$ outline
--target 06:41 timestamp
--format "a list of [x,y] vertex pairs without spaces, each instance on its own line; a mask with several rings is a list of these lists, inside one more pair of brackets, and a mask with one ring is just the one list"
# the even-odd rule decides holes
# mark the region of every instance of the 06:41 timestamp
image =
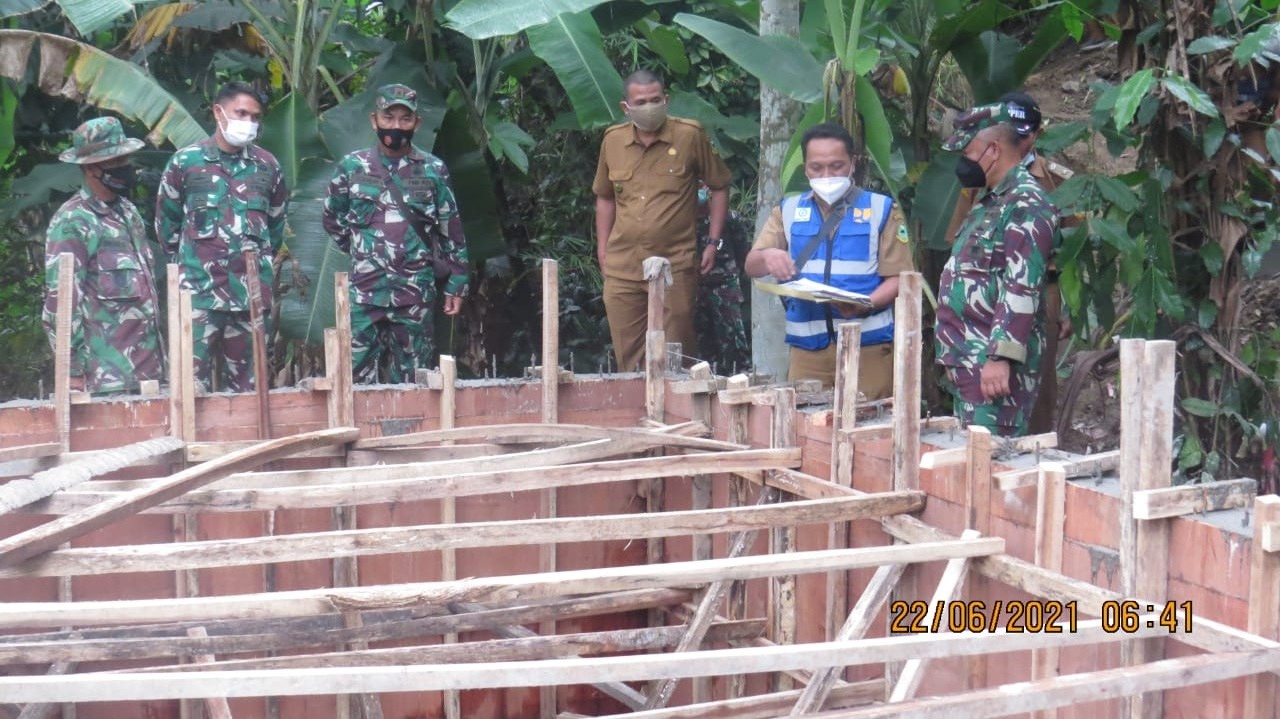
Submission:
[[1171,633],[1191,633],[1193,624],[1193,614],[1192,601],[1167,601],[1162,604],[1144,603],[1134,600],[1109,600],[1102,603],[1100,618],[1102,630],[1107,633],[1136,633],[1142,628],[1163,627]]

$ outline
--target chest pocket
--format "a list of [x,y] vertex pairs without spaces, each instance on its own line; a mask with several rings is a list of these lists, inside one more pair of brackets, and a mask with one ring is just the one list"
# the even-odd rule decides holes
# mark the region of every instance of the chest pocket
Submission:
[[655,163],[653,172],[656,188],[660,191],[679,192],[689,187],[691,182],[690,169],[683,156],[665,154]]
[[100,249],[96,257],[97,270],[95,280],[95,292],[98,299],[118,301],[140,299],[143,295],[144,272],[136,257],[125,248],[104,247]]
[[188,200],[188,228],[189,236],[195,239],[208,239],[216,236],[218,229],[225,221],[225,215],[221,200],[221,195],[211,192],[196,194],[190,194]]
[[382,209],[381,202],[382,183],[377,178],[368,174],[354,174],[351,178],[349,189],[349,209],[351,224],[362,227],[366,226],[374,220],[377,213]]
[[865,262],[870,259],[871,227],[869,222],[857,222],[846,220],[839,225],[836,231],[836,259],[859,261]]
[[242,233],[247,238],[251,238],[261,246],[265,246],[268,237],[269,203],[266,197],[258,195],[248,197],[244,204],[245,210]]
[[620,168],[610,167],[608,175],[615,197],[621,196],[625,192],[631,191],[630,183],[634,175],[634,168]]

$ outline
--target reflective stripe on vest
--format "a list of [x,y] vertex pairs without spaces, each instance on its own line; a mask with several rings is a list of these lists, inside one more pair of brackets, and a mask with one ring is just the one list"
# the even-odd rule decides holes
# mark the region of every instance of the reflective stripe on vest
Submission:
[[[829,243],[823,241],[802,268],[798,268],[799,277],[825,283],[849,291],[870,295],[883,281],[878,272],[879,237],[892,206],[892,198],[864,190],[836,229],[833,257],[828,257]],[[826,310],[820,303],[786,299],[786,343],[805,350],[822,350],[834,341],[828,331]],[[823,221],[811,191],[782,200],[781,209],[784,228],[791,257],[796,262],[809,242],[820,233]],[[892,305],[857,321],[862,324],[861,345],[866,346],[890,342],[893,338],[893,310]],[[835,324],[846,322],[833,310]],[[827,280],[828,262],[830,273]]]

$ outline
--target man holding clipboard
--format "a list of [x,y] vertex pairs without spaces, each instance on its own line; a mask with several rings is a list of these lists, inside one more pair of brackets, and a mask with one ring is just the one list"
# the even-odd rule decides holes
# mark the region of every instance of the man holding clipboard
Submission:
[[837,325],[850,320],[862,322],[862,344],[859,365],[859,390],[868,400],[891,396],[893,369],[893,305],[898,293],[898,273],[913,270],[905,218],[891,198],[853,186],[851,177],[854,169],[852,136],[840,125],[823,123],[808,129],[801,138],[804,166],[812,190],[783,200],[772,212],[745,261],[746,272],[753,277],[771,275],[781,282],[802,278],[869,297],[869,303],[816,302],[786,297],[786,343],[791,346],[789,380],[819,379],[825,388],[834,385]]

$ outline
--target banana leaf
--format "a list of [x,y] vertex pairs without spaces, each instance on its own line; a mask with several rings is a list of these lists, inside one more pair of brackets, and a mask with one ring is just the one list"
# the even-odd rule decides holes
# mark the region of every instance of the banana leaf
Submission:
[[806,103],[816,102],[822,99],[823,66],[797,39],[778,35],[761,37],[728,24],[686,13],[679,13],[673,20],[703,37],[732,60],[761,81],[795,100]]
[[532,50],[550,66],[569,96],[581,127],[585,129],[610,124],[622,118],[617,102],[623,99],[622,78],[603,51],[600,31],[589,11],[576,14],[561,14],[545,24],[529,28],[527,34]]
[[22,30],[0,29],[0,75],[19,82],[28,76],[29,62],[37,62],[39,67],[30,75],[42,92],[91,105],[103,110],[113,112],[151,128],[146,139],[158,148],[167,141],[179,148],[208,136],[183,105],[142,69],[132,63],[118,59],[87,44],[55,35]]
[[323,329],[334,326],[334,306],[333,277],[335,272],[350,271],[350,258],[342,253],[324,231],[322,223],[323,203],[333,170],[332,162],[309,158],[300,165],[298,185],[291,194],[286,235],[287,258],[280,270],[280,302],[279,325],[282,336],[289,339],[301,339],[312,345],[323,342]]
[[6,18],[29,13],[39,9],[50,3],[50,0],[0,0],[0,19]]
[[13,88],[14,83],[8,79],[0,78],[0,167],[4,166],[5,162],[15,148],[14,131],[14,118],[18,103],[19,97]]
[[331,159],[319,132],[317,116],[296,93],[290,93],[273,107],[263,122],[260,144],[275,155],[285,176],[287,187],[292,188],[298,185],[303,161],[309,158]]
[[512,35],[531,28],[548,23],[565,14],[582,13],[602,4],[606,0],[460,0],[445,16],[445,21],[450,27],[471,39],[481,39],[503,35]]

